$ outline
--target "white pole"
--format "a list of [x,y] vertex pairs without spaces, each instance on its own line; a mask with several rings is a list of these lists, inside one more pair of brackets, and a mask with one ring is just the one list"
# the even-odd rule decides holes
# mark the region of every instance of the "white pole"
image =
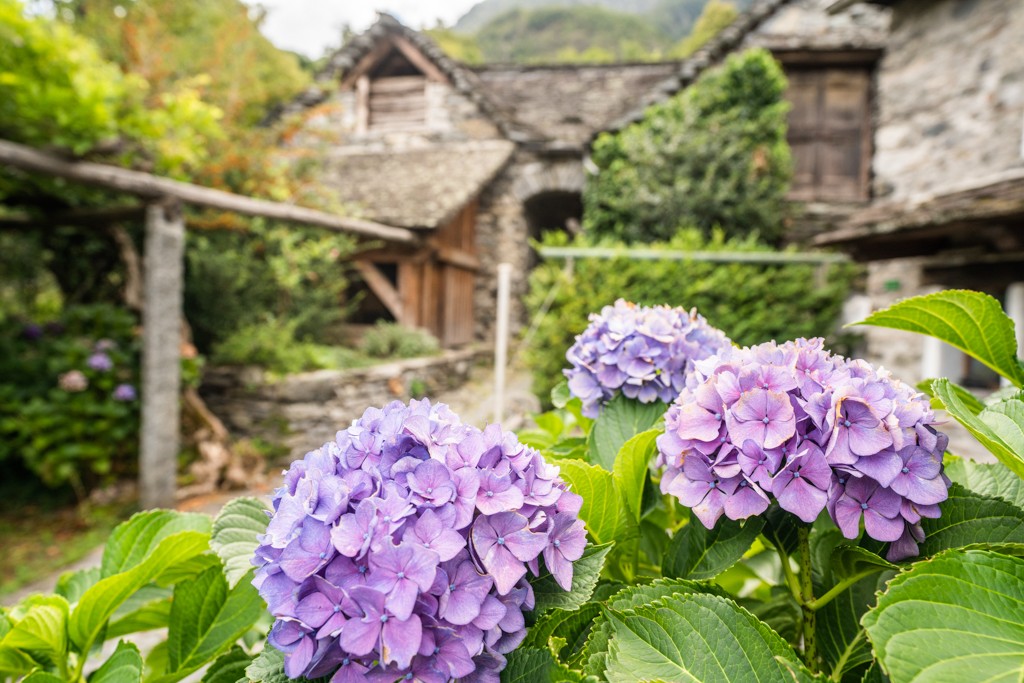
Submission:
[[504,416],[504,408],[508,343],[510,320],[510,304],[512,265],[508,263],[500,263],[497,270],[498,277],[495,343],[495,387],[494,421],[499,424]]

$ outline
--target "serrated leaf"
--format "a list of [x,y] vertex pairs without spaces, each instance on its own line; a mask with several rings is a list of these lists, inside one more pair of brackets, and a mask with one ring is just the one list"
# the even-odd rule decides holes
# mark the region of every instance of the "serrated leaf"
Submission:
[[65,598],[71,604],[75,604],[88,589],[100,579],[100,567],[91,567],[89,568],[66,572],[59,577],[54,591]]
[[162,683],[177,681],[195,671],[235,643],[256,621],[264,608],[264,604],[253,586],[247,581],[240,582],[230,590],[220,568],[211,568],[192,580],[175,586],[168,633],[168,658],[167,671],[153,680]]
[[534,612],[538,615],[550,609],[560,609],[570,611],[578,609],[591,598],[608,554],[614,544],[609,543],[596,546],[588,546],[579,560],[573,563],[573,574],[570,592],[563,590],[548,571],[543,571],[540,576],[531,580],[535,598]]
[[1024,599],[1021,588],[1024,584],[1024,561],[989,551],[949,551],[927,561],[919,562],[893,579],[875,607],[864,616],[863,622],[882,667],[892,679],[900,682],[929,681],[1020,681],[1024,675]]
[[[949,414],[960,423],[1000,462],[1020,477],[1024,477],[1024,445],[1015,442],[1016,446],[1006,440],[1019,438],[1021,425],[1007,423],[1010,411],[1019,415],[1020,419],[1024,419],[1024,408],[1018,405],[1016,409],[1004,408],[997,414],[992,412],[995,408],[987,408],[976,415],[960,399],[951,383],[945,379],[938,379],[933,384],[933,390]],[[1014,403],[1012,400],[1004,403]]]
[[799,521],[794,515],[782,509],[777,502],[773,502],[763,515],[765,522],[763,530],[764,537],[777,548],[781,548],[787,555],[792,555],[796,552],[798,547]]
[[235,683],[246,678],[246,669],[253,662],[253,657],[236,645],[212,663],[201,679],[201,683]]
[[758,516],[741,522],[723,518],[710,531],[694,518],[685,526],[677,532],[663,558],[662,575],[671,578],[711,579],[738,561],[751,546],[764,527],[764,520]]
[[607,602],[607,608],[617,612],[623,612],[667,598],[694,593],[705,593],[726,597],[725,593],[716,584],[682,579],[661,578],[655,580],[648,584],[640,584],[624,588],[610,597]]
[[1024,543],[1024,511],[1000,499],[973,493],[954,483],[950,488],[948,500],[940,504],[941,517],[934,519],[922,519],[921,523],[926,535],[924,542],[920,545],[921,556],[933,555],[943,550],[962,547],[974,543]]
[[21,683],[67,683],[64,679],[54,674],[42,670],[38,670],[31,673],[23,679]]
[[[950,386],[961,402],[968,410],[974,414],[978,414],[985,408],[985,404],[967,389],[955,384],[951,384]],[[915,387],[930,398],[932,408],[943,409],[944,407],[941,400],[936,397],[933,387],[934,378],[928,378],[918,383]]]
[[1024,510],[1024,480],[1017,476],[1001,463],[980,463],[969,459],[959,458],[947,462],[944,467],[944,472],[949,478],[975,493],[1002,499]]
[[258,499],[250,497],[241,497],[233,500],[226,504],[213,523],[210,545],[223,563],[229,586],[233,587],[252,568],[251,560],[258,545],[257,536],[266,532],[269,519],[266,505]]
[[797,641],[797,629],[799,620],[801,616],[801,610],[789,589],[779,586],[772,586],[767,599],[737,599],[736,602],[773,630],[785,641],[792,643]]
[[137,647],[133,644],[123,641],[117,645],[114,652],[101,667],[90,676],[89,683],[139,683],[142,676],[143,660]]
[[599,416],[594,422],[588,437],[589,461],[611,472],[616,457],[624,444],[633,437],[654,427],[664,415],[669,406],[659,401],[646,404],[619,394],[603,407]]
[[564,640],[565,644],[573,646],[565,653],[554,651],[555,656],[568,661],[582,649],[595,619],[601,612],[600,604],[588,602],[575,611],[568,611],[559,609],[547,611],[530,629],[521,647],[549,647],[550,638],[556,635]]
[[1024,373],[1017,359],[1017,344],[1013,322],[1006,314],[997,300],[987,294],[965,290],[945,290],[932,294],[915,297],[898,302],[887,308],[873,313],[858,324],[871,325],[909,331],[934,337],[959,349],[1013,382],[1019,388],[1024,382]]
[[209,533],[193,530],[176,532],[163,538],[144,559],[127,571],[106,577],[86,591],[71,614],[69,622],[69,635],[80,651],[87,651],[116,610],[134,593],[158,577],[169,567],[185,562],[208,549]]
[[33,596],[26,601],[29,606],[23,617],[13,624],[9,632],[4,636],[3,645],[27,651],[39,651],[54,659],[63,659],[68,652],[67,627],[69,608],[67,600],[56,594],[46,596]]
[[568,387],[567,381],[563,380],[554,386],[550,393],[552,404],[555,408],[564,408],[571,399],[572,397]]
[[694,593],[668,599],[625,612],[610,612],[614,635],[610,644],[606,677],[609,683],[630,682],[646,679],[693,683],[760,682],[792,683],[793,677],[788,668],[780,664],[778,657],[799,666],[797,656],[790,646],[768,627],[731,601],[717,596]]
[[525,647],[519,647],[507,656],[507,666],[501,673],[501,683],[581,683],[582,675],[578,672],[572,671],[555,660],[550,651],[546,649]]
[[268,645],[252,662],[245,670],[245,676],[253,683],[287,683],[291,680],[284,674],[284,654]]
[[632,437],[622,446],[615,459],[612,470],[616,486],[623,499],[626,510],[635,523],[639,523],[641,516],[643,493],[645,484],[648,480],[649,466],[655,451],[655,439],[662,430],[651,429]]
[[562,478],[573,492],[583,497],[583,502],[579,515],[585,522],[591,539],[598,544],[605,543],[617,540],[622,526],[624,526],[626,514],[614,481],[612,473],[601,468],[578,460],[566,460],[556,462]]
[[152,510],[138,513],[114,529],[105,547],[101,565],[101,577],[106,578],[137,566],[170,536],[186,531],[191,531],[209,534],[211,527],[211,520],[207,515],[196,513],[182,513],[170,510]]

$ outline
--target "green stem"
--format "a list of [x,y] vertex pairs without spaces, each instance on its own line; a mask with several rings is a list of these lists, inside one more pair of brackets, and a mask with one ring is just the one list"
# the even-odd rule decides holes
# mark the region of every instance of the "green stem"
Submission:
[[823,595],[811,601],[805,606],[812,611],[816,611],[825,606],[843,592],[862,579],[876,572],[873,570],[853,575],[837,583],[834,587],[830,589]]
[[798,530],[798,544],[800,575],[800,597],[798,601],[801,606],[801,629],[803,637],[803,658],[806,665],[814,672],[818,672],[818,657],[815,632],[816,628],[816,617],[814,608],[815,600],[813,593],[812,574],[812,560],[809,541],[810,527],[802,524]]
[[790,559],[787,553],[780,545],[776,545],[776,550],[780,558],[782,570],[787,585],[797,602],[802,605],[802,598],[800,584],[790,565]]

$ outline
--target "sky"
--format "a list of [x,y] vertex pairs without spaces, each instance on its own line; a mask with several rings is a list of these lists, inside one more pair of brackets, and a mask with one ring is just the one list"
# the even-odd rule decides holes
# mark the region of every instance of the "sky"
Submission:
[[263,26],[263,32],[276,46],[315,58],[324,54],[325,50],[339,47],[342,25],[349,24],[355,31],[362,31],[374,22],[376,10],[387,11],[414,29],[434,25],[439,18],[447,25],[451,25],[479,0],[379,0],[379,4],[362,0],[244,0],[251,5],[261,5],[268,11]]

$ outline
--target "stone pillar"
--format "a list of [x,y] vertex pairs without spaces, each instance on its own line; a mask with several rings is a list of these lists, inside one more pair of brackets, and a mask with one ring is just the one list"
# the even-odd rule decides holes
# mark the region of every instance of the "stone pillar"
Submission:
[[144,288],[142,374],[142,410],[139,473],[140,504],[145,509],[156,507],[174,507],[175,497],[180,424],[180,349],[183,291],[183,259],[185,227],[182,209],[178,203],[154,203],[147,206],[144,252]]
[[[1007,288],[1004,307],[1007,315],[1014,321],[1017,345],[1017,357],[1024,356],[1024,282],[1014,282]],[[1001,378],[1001,384],[1008,387],[1010,384],[1005,378]]]

